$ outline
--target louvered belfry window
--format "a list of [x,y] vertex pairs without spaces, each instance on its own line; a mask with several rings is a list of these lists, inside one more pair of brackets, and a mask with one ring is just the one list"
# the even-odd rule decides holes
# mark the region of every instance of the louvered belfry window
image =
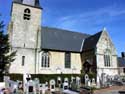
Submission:
[[31,12],[29,8],[26,8],[24,11],[24,17],[23,15],[24,20],[30,20],[31,18]]

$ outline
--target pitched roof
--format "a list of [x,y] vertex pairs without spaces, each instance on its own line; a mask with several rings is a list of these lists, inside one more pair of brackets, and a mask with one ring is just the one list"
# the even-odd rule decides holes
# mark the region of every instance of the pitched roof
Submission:
[[121,67],[125,67],[125,59],[121,57],[118,57],[118,66]]
[[98,41],[103,31],[99,32],[85,39],[84,46],[83,47],[83,51],[88,50],[95,48]]
[[81,48],[83,45],[83,43],[86,37],[87,39],[87,37],[91,35],[76,32],[72,32],[72,31],[65,30],[54,28],[46,27],[42,27],[42,32],[41,30],[42,34],[41,41],[42,43],[41,48],[44,49],[54,50],[65,51],[80,52],[81,52]]
[[21,4],[25,4],[31,6],[39,8],[41,8],[40,5],[40,4],[39,0],[13,0],[13,2]]

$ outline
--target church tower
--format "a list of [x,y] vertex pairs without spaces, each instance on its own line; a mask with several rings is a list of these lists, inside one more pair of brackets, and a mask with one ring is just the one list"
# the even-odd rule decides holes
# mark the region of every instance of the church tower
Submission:
[[[9,34],[10,42],[12,50],[13,51],[17,51],[16,60],[11,64],[10,73],[23,73],[24,71],[30,73],[36,73],[37,54],[38,49],[40,49],[40,39],[41,33],[40,35],[41,29],[41,19],[42,7],[41,9],[39,0],[13,0],[11,12],[11,23],[10,21],[8,30]],[[16,72],[16,66],[18,66],[18,70]],[[28,68],[28,69],[26,68],[27,66]]]

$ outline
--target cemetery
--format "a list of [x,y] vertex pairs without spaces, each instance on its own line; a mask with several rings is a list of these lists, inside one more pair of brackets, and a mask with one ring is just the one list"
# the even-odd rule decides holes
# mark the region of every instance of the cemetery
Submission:
[[[50,94],[55,92],[59,92],[61,93],[71,91],[69,92],[74,92],[73,90],[78,91],[79,91],[79,90],[81,86],[81,78],[78,76],[74,77],[76,76],[73,77],[73,75],[71,78],[67,77],[61,78],[59,75],[55,80],[54,78],[49,80],[50,81],[45,80],[47,81],[43,83],[42,81],[40,84],[40,79],[38,78],[31,78],[33,77],[29,74],[23,74],[23,79],[22,81],[20,80],[21,81],[17,80],[11,80],[11,77],[9,76],[4,76],[4,82],[0,84],[0,86],[1,84],[0,89],[4,89],[3,88],[7,90],[4,92],[7,92],[5,93],[10,92],[14,94],[23,94],[21,93],[28,94]],[[77,91],[76,93],[78,94]],[[69,90],[70,88],[71,90]]]
[[[94,78],[90,79],[88,74],[85,74],[84,76],[84,83],[82,83],[83,81],[82,81],[83,79],[79,76],[71,76],[71,79],[70,77],[66,77],[62,78],[61,76],[57,76],[57,79],[53,78],[48,81],[46,80],[45,82],[41,82],[39,78],[33,78],[32,75],[28,74],[23,74],[23,80],[11,80],[11,77],[9,76],[4,76],[4,82],[0,83],[0,88],[2,93],[2,91],[7,92],[4,94],[10,94],[10,91],[13,94],[53,94],[51,93],[60,94],[84,94],[83,92],[86,92],[85,94],[87,94],[87,91],[88,92],[89,92],[88,94],[94,94],[93,93],[92,88],[98,88],[96,83],[96,79]],[[115,85],[120,85],[124,83],[119,84],[121,80],[119,76],[115,76],[114,79],[109,78],[111,77],[105,76],[103,73],[102,75],[102,83],[100,88],[103,88]],[[59,93],[54,93],[57,92]],[[81,92],[83,93],[80,93]]]

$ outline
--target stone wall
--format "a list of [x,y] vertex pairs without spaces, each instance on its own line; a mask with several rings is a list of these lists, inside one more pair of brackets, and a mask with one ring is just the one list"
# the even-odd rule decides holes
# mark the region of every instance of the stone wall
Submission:
[[[82,65],[81,60],[80,53],[71,53],[71,68],[65,68],[65,55],[64,57],[65,53],[65,52],[50,51],[49,50],[50,56],[50,67],[48,68],[42,68],[41,65],[38,65],[39,67],[38,74],[61,74],[59,73],[68,74],[80,74],[81,73]],[[40,64],[41,60],[41,56],[40,54],[39,63]]]

